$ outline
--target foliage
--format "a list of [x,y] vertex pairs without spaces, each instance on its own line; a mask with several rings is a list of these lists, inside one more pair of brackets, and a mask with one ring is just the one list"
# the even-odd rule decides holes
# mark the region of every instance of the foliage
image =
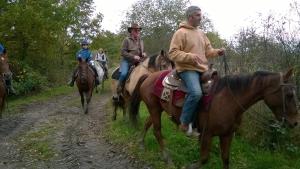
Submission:
[[[23,81],[19,79],[14,79],[25,84],[16,83],[17,87],[22,88],[20,93],[25,93],[32,88],[41,88],[33,85],[40,85],[41,78],[39,74],[45,74],[49,85],[65,82],[70,70],[75,65],[70,65],[72,59],[74,61],[74,55],[79,47],[78,42],[82,39],[97,36],[100,32],[101,24],[103,16],[99,13],[93,17],[94,8],[92,0],[50,0],[46,1],[26,0],[20,1],[1,1],[0,14],[0,41],[7,47],[9,57],[12,62],[12,68],[19,65],[13,65],[15,63],[21,62],[30,67],[32,74],[28,74],[28,77],[36,78],[32,80]],[[17,74],[20,72],[13,72]]]
[[[154,53],[163,49],[168,49],[169,47],[170,41],[173,34],[178,28],[179,23],[185,19],[185,11],[188,5],[189,1],[187,0],[182,1],[182,0],[140,0],[133,4],[131,8],[127,13],[125,20],[122,21],[121,28],[121,33],[125,33],[127,31],[127,27],[133,22],[136,22],[142,26],[142,32],[146,50],[149,53]],[[213,27],[208,19],[204,19],[203,24],[204,22],[204,28]]]
[[32,92],[36,92],[40,91],[46,87],[47,81],[46,77],[43,76],[37,72],[36,72],[31,68],[28,66],[24,66],[15,76],[16,81],[13,84],[16,89],[18,94],[22,95],[27,94]]

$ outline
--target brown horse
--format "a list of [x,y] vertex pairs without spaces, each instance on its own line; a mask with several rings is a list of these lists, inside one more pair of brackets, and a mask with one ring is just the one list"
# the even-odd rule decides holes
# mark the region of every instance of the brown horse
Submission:
[[94,71],[90,67],[86,61],[79,59],[78,71],[78,75],[76,79],[76,84],[81,97],[81,103],[85,114],[89,113],[88,112],[88,107],[92,96],[93,90],[95,86],[95,75]]
[[[126,81],[125,86],[123,92],[121,96],[118,96],[116,89],[116,85],[118,80],[112,77],[112,81],[111,88],[113,95],[113,100],[114,110],[112,119],[116,121],[117,111],[118,107],[123,109],[123,116],[127,115],[126,114],[126,110],[130,101],[130,96],[131,96],[140,77],[160,70],[171,69],[172,69],[173,64],[168,58],[164,50],[161,50],[159,54],[155,54],[147,58],[142,62],[140,63],[134,68],[129,76],[128,80]],[[136,119],[133,119],[133,122],[136,122]],[[118,69],[114,70],[118,72]]]
[[4,109],[5,105],[5,101],[7,94],[6,85],[5,80],[9,78],[13,75],[12,74],[9,68],[7,53],[5,53],[0,56],[0,118],[2,118],[2,112]]
[[[272,111],[275,116],[278,120],[283,120],[293,127],[297,125],[297,121],[298,115],[296,94],[295,90],[295,86],[289,83],[288,82],[292,73],[292,69],[285,74],[258,71],[251,75],[244,76],[240,75],[232,76],[226,76],[218,80],[209,109],[205,108],[200,108],[198,115],[198,131],[202,132],[199,137],[199,141],[201,145],[201,153],[200,161],[189,167],[196,168],[207,162],[213,136],[219,136],[221,153],[224,169],[229,169],[229,157],[230,145],[234,134],[241,122],[243,112],[244,112],[252,105],[262,99]],[[144,101],[148,109],[150,116],[146,121],[141,142],[143,147],[146,132],[153,123],[154,130],[154,134],[159,144],[165,160],[171,163],[171,160],[164,149],[164,143],[162,139],[161,128],[161,115],[163,110],[173,117],[172,119],[177,125],[180,123],[179,119],[181,112],[181,108],[169,104],[153,94],[154,84],[163,72],[163,70],[150,75],[142,82],[141,78],[133,95],[136,98],[131,105],[136,112],[132,112],[136,116],[140,100]]]

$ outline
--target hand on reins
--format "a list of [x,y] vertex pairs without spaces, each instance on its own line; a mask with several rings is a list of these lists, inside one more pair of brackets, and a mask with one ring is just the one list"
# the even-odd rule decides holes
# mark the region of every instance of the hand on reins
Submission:
[[136,55],[133,57],[135,61],[141,60],[140,59],[140,57]]

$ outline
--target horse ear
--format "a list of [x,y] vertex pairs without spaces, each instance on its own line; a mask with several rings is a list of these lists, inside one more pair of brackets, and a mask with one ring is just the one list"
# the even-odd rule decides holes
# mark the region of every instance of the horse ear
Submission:
[[78,61],[81,62],[82,62],[82,58],[78,58]]
[[293,72],[293,68],[289,68],[289,70],[285,73],[284,77],[284,81],[286,81],[292,76]]

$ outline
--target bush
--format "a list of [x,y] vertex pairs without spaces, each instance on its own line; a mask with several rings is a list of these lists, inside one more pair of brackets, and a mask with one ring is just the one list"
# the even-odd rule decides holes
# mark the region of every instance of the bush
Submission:
[[29,94],[30,93],[39,91],[46,87],[47,83],[47,78],[43,76],[39,73],[34,71],[33,69],[28,66],[24,65],[23,66],[19,65],[18,66],[18,71],[14,72],[14,76],[13,79],[14,80],[13,85],[19,95]]

